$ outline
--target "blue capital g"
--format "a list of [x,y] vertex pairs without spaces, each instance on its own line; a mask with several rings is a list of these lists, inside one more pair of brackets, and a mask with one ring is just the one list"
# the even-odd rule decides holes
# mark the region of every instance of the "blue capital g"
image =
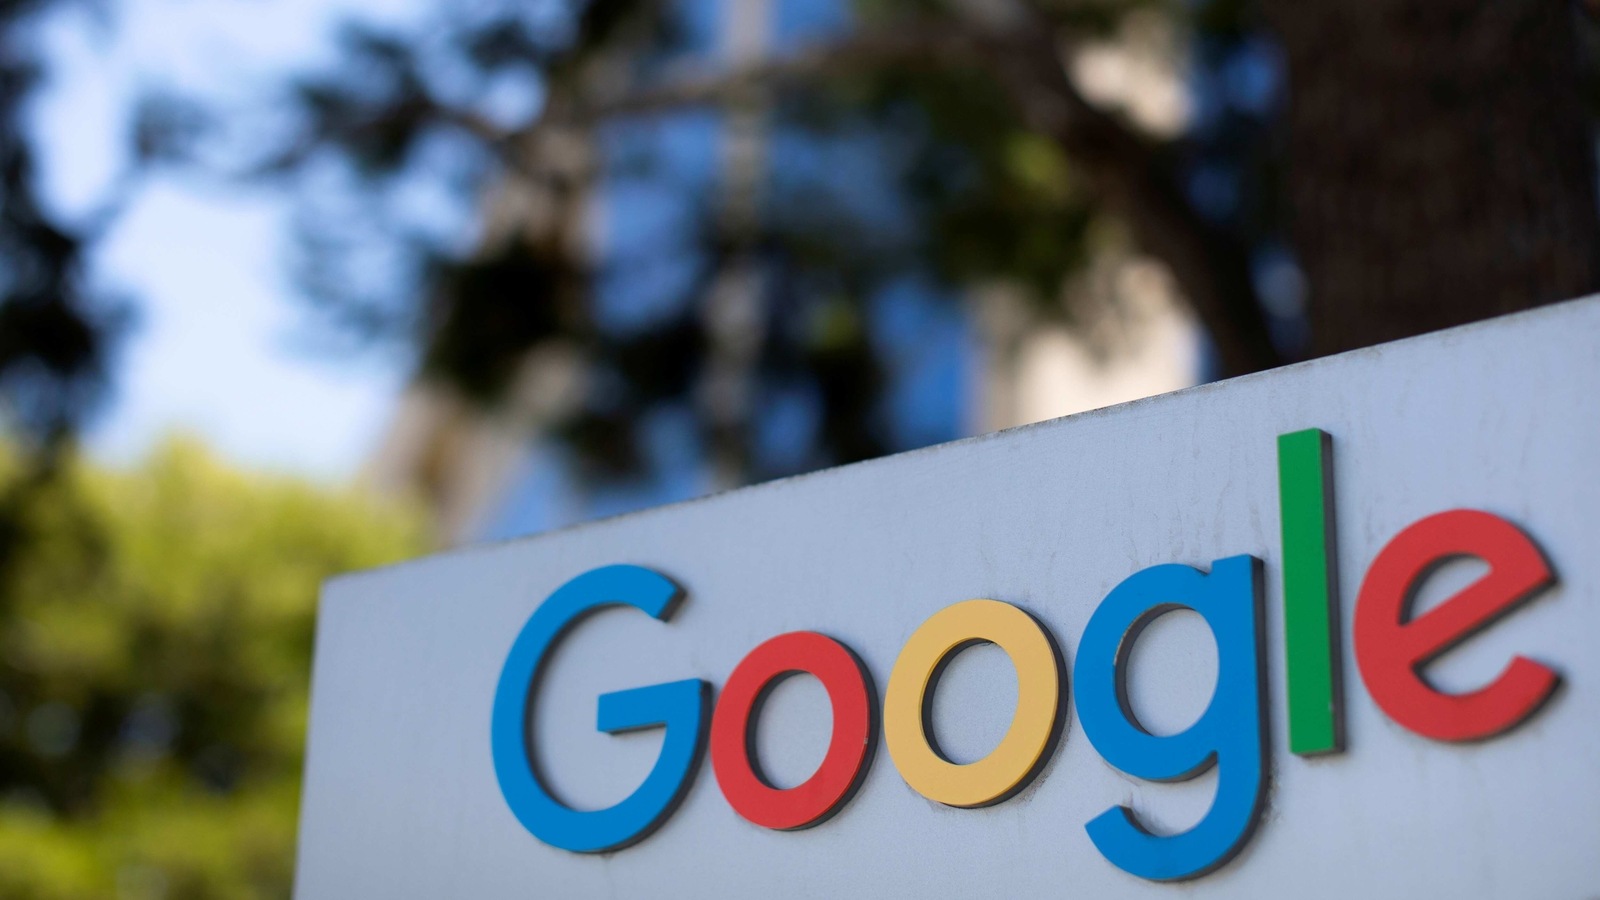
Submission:
[[660,756],[642,785],[629,796],[608,809],[577,811],[556,800],[540,779],[529,742],[534,698],[543,663],[551,647],[584,617],[608,606],[631,606],[663,621],[670,617],[682,595],[678,586],[661,574],[640,566],[614,565],[583,572],[557,589],[534,611],[515,640],[500,675],[492,710],[491,747],[498,784],[511,811],[530,833],[549,845],[575,852],[600,852],[619,849],[641,840],[665,821],[684,795],[704,751],[710,687],[698,678],[607,693],[598,698],[597,729],[608,734],[662,725],[666,731]]

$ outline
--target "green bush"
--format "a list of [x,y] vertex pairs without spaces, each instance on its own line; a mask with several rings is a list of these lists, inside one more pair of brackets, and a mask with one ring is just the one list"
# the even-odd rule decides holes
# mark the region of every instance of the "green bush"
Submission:
[[421,520],[413,511],[383,504],[353,489],[334,490],[286,477],[246,474],[228,468],[192,441],[170,441],[132,471],[113,471],[74,461],[47,480],[30,477],[14,456],[0,456],[0,816],[0,898],[245,898],[286,896],[291,879],[316,596],[320,581],[333,573],[379,565],[416,554],[425,548]]

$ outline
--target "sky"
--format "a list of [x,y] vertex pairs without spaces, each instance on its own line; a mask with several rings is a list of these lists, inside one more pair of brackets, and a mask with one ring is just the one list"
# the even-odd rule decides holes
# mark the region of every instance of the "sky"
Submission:
[[[151,444],[172,431],[197,433],[235,462],[334,480],[354,474],[382,431],[409,368],[403,358],[375,353],[336,358],[317,348],[316,327],[286,275],[289,200],[280,195],[170,173],[143,180],[96,252],[95,276],[101,284],[132,296],[140,314],[115,368],[116,394],[86,435],[92,453],[115,464],[136,460]],[[332,57],[334,25],[344,16],[400,22],[425,10],[414,0],[129,0],[96,10],[86,5],[62,5],[40,35],[50,74],[31,111],[47,201],[71,218],[88,216],[119,181],[130,100],[147,86],[243,101],[259,100],[289,72]]]

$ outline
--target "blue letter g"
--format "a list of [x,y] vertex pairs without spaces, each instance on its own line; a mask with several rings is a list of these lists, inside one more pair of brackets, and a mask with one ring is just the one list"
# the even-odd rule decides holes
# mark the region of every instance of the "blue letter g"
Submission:
[[514,642],[499,679],[492,712],[491,735],[493,760],[500,788],[512,812],[529,832],[546,844],[576,852],[599,852],[618,849],[642,839],[665,820],[683,795],[703,753],[709,686],[696,678],[605,694],[598,698],[597,728],[608,733],[661,725],[666,729],[661,754],[644,783],[631,795],[610,808],[594,811],[576,811],[557,801],[543,785],[534,766],[529,738],[534,694],[543,661],[554,643],[583,617],[606,606],[627,604],[663,621],[669,617],[681,592],[676,585],[658,573],[639,566],[615,565],[587,571],[562,585],[534,611]]
[[[1080,718],[1087,737],[1106,762],[1128,774],[1155,781],[1185,780],[1215,766],[1219,769],[1216,795],[1210,810],[1196,826],[1182,833],[1159,835],[1146,830],[1128,807],[1111,808],[1086,824],[1090,839],[1111,863],[1141,878],[1166,881],[1197,877],[1223,864],[1247,839],[1259,813],[1266,770],[1265,732],[1263,725],[1259,563],[1250,556],[1237,556],[1216,561],[1209,575],[1184,565],[1158,565],[1135,573],[1111,591],[1092,616],[1081,639],[1074,673]],[[1183,606],[1204,618],[1215,638],[1219,668],[1213,700],[1196,723],[1180,733],[1159,737],[1143,730],[1127,704],[1124,682],[1128,653],[1142,628],[1165,611]]]

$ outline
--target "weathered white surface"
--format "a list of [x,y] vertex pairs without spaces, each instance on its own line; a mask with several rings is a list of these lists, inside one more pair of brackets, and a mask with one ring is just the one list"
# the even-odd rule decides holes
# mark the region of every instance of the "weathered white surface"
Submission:
[[[297,895],[312,898],[1003,896],[1593,897],[1600,894],[1600,334],[1600,300],[1591,299],[1136,403],[505,544],[470,549],[332,581],[321,608]],[[1166,561],[1200,565],[1241,552],[1266,559],[1273,781],[1262,826],[1238,858],[1214,874],[1179,886],[1145,883],[1114,868],[1092,847],[1082,825],[1112,804],[1130,803],[1148,823],[1177,830],[1196,820],[1209,804],[1214,774],[1180,785],[1147,784],[1121,776],[1099,759],[1074,721],[1046,772],[1018,797],[987,810],[955,810],[925,800],[905,786],[881,744],[863,789],[841,814],[814,830],[777,834],[747,824],[728,807],[704,763],[683,807],[655,836],[616,854],[583,857],[544,846],[522,829],[499,796],[490,756],[490,710],[501,663],[528,614],[555,587],[588,568],[622,561],[655,567],[686,587],[688,600],[666,625],[628,609],[590,618],[557,651],[538,708],[539,749],[560,793],[576,806],[602,807],[628,794],[652,765],[660,732],[613,737],[593,731],[597,693],[693,676],[719,684],[748,649],[778,632],[814,628],[842,639],[863,657],[881,691],[902,642],[933,611],[969,597],[1001,598],[1034,612],[1058,638],[1070,664],[1087,617],[1110,588],[1136,570]],[[1481,685],[1516,651],[1553,664],[1567,679],[1554,701],[1520,730],[1480,745],[1441,745],[1412,735],[1386,719],[1360,685],[1349,652],[1349,612],[1361,577],[1380,546],[1412,520],[1452,507],[1486,508],[1522,525],[1549,553],[1563,584],[1449,655],[1429,671],[1447,688]],[[1344,755],[1305,761],[1285,751],[1275,436],[1311,426],[1333,434],[1350,746]],[[1142,638],[1132,677],[1135,708],[1168,731],[1195,717],[1208,700],[1216,653],[1200,620],[1170,615]],[[1008,722],[1016,676],[993,647],[967,652],[941,682],[935,729],[956,758],[982,756]],[[822,755],[830,719],[820,687],[791,678],[764,713],[760,754],[780,782],[799,782]]]

